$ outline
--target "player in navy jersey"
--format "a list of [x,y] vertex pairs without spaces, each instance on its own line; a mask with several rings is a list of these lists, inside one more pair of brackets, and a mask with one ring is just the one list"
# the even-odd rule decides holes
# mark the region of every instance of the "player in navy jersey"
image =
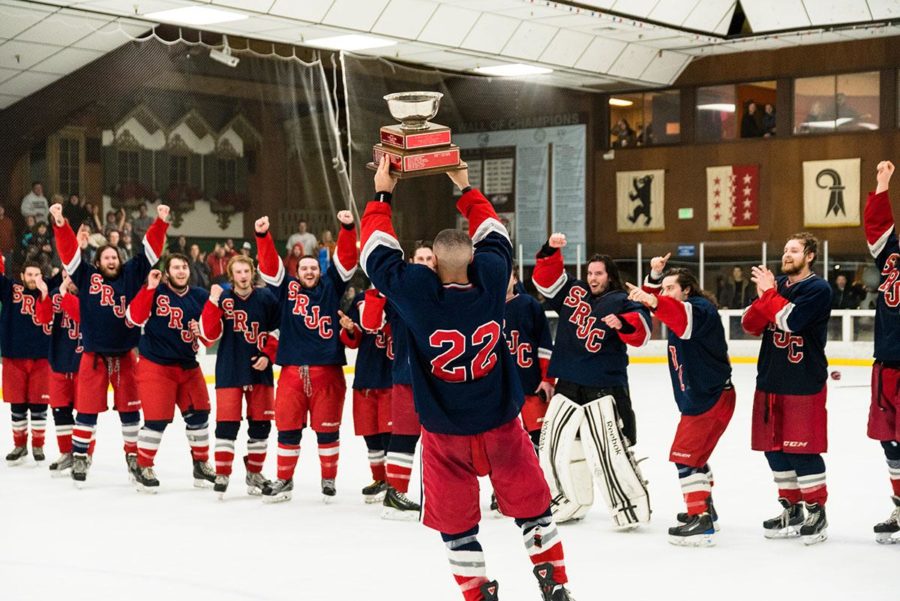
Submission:
[[98,248],[93,265],[84,264],[76,235],[63,217],[61,204],[54,204],[50,209],[59,257],[79,291],[83,351],[79,367],[76,394],[72,477],[78,487],[86,481],[88,450],[93,440],[98,414],[107,410],[107,389],[113,387],[114,407],[120,416],[127,465],[130,477],[134,479],[139,470],[137,459],[137,441],[140,428],[140,399],[135,381],[136,347],[140,337],[140,330],[127,323],[125,316],[127,305],[142,287],[153,265],[157,262],[165,244],[169,207],[161,204],[157,208],[157,218],[145,234],[142,252],[123,264],[117,248],[107,245]]
[[355,435],[364,437],[373,481],[361,490],[366,503],[377,503],[382,501],[386,492],[385,452],[388,447],[391,434],[391,399],[392,387],[391,368],[393,354],[389,328],[384,328],[373,332],[365,331],[360,327],[362,311],[367,303],[379,301],[377,289],[371,289],[358,293],[353,300],[347,315],[339,311],[341,328],[340,337],[346,347],[357,349],[353,386],[353,418]]
[[367,205],[362,225],[362,265],[375,287],[386,295],[408,328],[410,363],[415,403],[422,425],[423,508],[425,525],[440,532],[447,547],[451,566],[466,601],[497,599],[497,583],[487,579],[482,549],[477,539],[480,517],[478,475],[490,475],[502,513],[517,518],[545,600],[564,601],[571,598],[563,585],[567,581],[561,541],[550,512],[550,494],[528,436],[517,417],[524,399],[514,362],[503,341],[502,325],[513,254],[508,235],[491,205],[480,192],[469,187],[467,171],[451,172],[450,176],[463,193],[456,207],[469,221],[469,236],[458,230],[444,230],[434,239],[435,271],[405,262],[391,222],[391,199],[396,180],[389,172],[389,164],[383,159],[375,176],[376,198]]
[[668,329],[668,363],[675,399],[681,416],[668,459],[676,466],[687,511],[678,515],[679,526],[669,528],[669,541],[676,545],[697,546],[713,544],[716,517],[711,495],[713,480],[708,460],[734,414],[736,394],[731,382],[731,368],[724,330],[715,304],[702,290],[691,270],[680,268],[665,270],[670,254],[651,259],[651,270],[642,289],[630,285],[629,298],[649,308]]
[[326,501],[336,494],[335,482],[339,456],[339,431],[346,388],[343,367],[346,363],[344,348],[339,338],[339,318],[337,312],[348,282],[355,272],[357,261],[356,233],[351,212],[344,210],[336,214],[341,226],[332,263],[323,275],[318,260],[311,256],[300,257],[297,274],[287,274],[270,235],[268,217],[257,220],[255,227],[257,239],[259,268],[262,278],[277,297],[281,308],[280,325],[280,341],[275,362],[282,366],[275,398],[275,416],[278,433],[278,479],[263,490],[263,500],[268,503],[290,500],[293,488],[293,475],[299,454],[302,430],[308,423],[316,434],[321,470],[321,488]]
[[80,316],[77,287],[73,284],[67,272],[62,270],[62,282],[58,288],[53,290],[39,303],[36,314],[39,323],[51,325],[51,334],[48,356],[50,367],[48,390],[50,407],[52,411],[60,457],[48,466],[53,477],[68,475],[73,465],[72,451],[72,433],[74,422],[74,408],[78,366],[83,349],[80,328]]
[[[280,309],[277,300],[269,289],[255,287],[256,270],[253,259],[237,254],[229,260],[226,270],[231,286],[230,291],[214,284],[200,320],[200,336],[209,341],[220,340],[216,361],[216,438],[215,459],[216,479],[214,490],[222,498],[228,487],[235,451],[235,444],[243,414],[248,418],[247,454],[244,458],[248,494],[259,496],[269,481],[262,473],[267,453],[267,444],[274,415],[274,385],[272,368],[278,348],[278,326]],[[242,410],[246,399],[246,413]]]
[[23,462],[27,456],[29,413],[31,420],[32,452],[35,461],[42,461],[46,458],[43,450],[49,397],[48,388],[49,369],[48,356],[50,326],[39,322],[36,316],[36,308],[42,296],[46,296],[47,285],[43,280],[40,267],[36,262],[26,262],[22,265],[19,282],[5,276],[5,263],[0,257],[0,343],[2,358],[3,399],[10,406],[14,448],[5,458],[10,465],[17,465]]
[[140,469],[135,478],[138,491],[156,492],[159,486],[154,470],[154,460],[167,425],[172,422],[176,405],[184,420],[192,459],[194,486],[200,488],[212,487],[216,475],[208,463],[209,447],[208,425],[210,402],[205,380],[196,356],[200,346],[196,325],[209,295],[205,289],[188,286],[190,275],[189,258],[174,252],[165,259],[165,283],[161,271],[154,269],[149,273],[146,284],[129,304],[126,313],[127,322],[144,330],[138,346],[141,357],[136,370],[136,379],[144,416],[144,424],[138,437],[138,464]]
[[879,543],[900,543],[900,481],[900,248],[888,194],[889,183],[895,168],[890,161],[878,163],[876,191],[868,195],[864,215],[865,233],[869,248],[881,275],[876,305],[875,330],[875,360],[872,373],[871,398],[867,433],[870,438],[879,441],[883,448],[888,466],[894,509],[889,518],[873,527]]
[[[764,533],[769,539],[800,535],[807,545],[827,539],[827,522],[824,508],[827,498],[825,464],[821,454],[827,450],[827,360],[825,354],[827,327],[831,309],[831,289],[827,282],[812,272],[812,266],[817,256],[817,240],[812,234],[804,232],[792,236],[785,245],[782,260],[782,276],[777,277],[765,266],[753,267],[751,280],[756,284],[758,298],[746,309],[742,317],[742,327],[749,335],[762,336],[753,408],[752,449],[764,452],[773,473],[783,511],[781,516],[763,522]],[[806,517],[801,501],[806,504]]]

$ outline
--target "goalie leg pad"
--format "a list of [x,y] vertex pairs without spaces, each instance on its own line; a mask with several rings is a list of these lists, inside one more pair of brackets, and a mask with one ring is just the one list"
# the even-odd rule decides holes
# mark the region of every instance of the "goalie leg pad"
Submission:
[[583,408],[564,396],[558,394],[553,397],[547,409],[542,428],[539,447],[539,460],[551,491],[553,513],[556,520],[562,522],[583,517],[593,503],[593,485],[589,468],[585,460],[582,446],[577,438],[584,416]]
[[613,520],[618,527],[631,528],[650,521],[650,510],[648,490],[632,452],[627,446],[613,396],[608,395],[584,405],[584,417],[580,431],[586,459],[596,482],[604,497]]

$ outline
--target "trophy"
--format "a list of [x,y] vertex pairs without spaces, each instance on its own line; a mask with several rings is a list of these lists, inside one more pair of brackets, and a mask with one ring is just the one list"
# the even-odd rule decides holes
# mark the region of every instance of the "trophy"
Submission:
[[391,170],[400,179],[443,173],[465,168],[466,164],[460,161],[460,148],[451,143],[451,128],[429,122],[438,112],[440,100],[444,94],[434,92],[418,91],[391,94],[384,96],[391,114],[401,124],[385,126],[380,129],[380,143],[373,146],[373,162],[366,164],[369,169],[376,170],[383,156],[388,158]]

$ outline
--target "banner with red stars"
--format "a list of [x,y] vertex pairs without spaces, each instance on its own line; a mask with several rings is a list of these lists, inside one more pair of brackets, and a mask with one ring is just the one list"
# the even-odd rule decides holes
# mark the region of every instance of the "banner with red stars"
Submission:
[[728,165],[707,168],[707,191],[708,201],[707,205],[708,231],[729,231],[741,229],[759,229],[759,165]]

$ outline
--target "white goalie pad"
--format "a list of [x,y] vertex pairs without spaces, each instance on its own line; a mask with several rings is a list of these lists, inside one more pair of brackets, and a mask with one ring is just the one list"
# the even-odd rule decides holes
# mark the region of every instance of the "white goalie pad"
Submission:
[[647,487],[631,450],[626,446],[614,398],[608,395],[590,402],[583,407],[584,413],[580,429],[581,440],[587,462],[596,483],[605,498],[611,517],[619,528],[632,528],[649,521],[651,512]]
[[593,503],[594,496],[591,472],[585,459],[583,447],[577,439],[584,416],[584,409],[563,395],[555,395],[549,404],[543,423],[539,447],[539,459],[551,492],[552,500],[551,505],[554,517],[558,523],[583,518]]

